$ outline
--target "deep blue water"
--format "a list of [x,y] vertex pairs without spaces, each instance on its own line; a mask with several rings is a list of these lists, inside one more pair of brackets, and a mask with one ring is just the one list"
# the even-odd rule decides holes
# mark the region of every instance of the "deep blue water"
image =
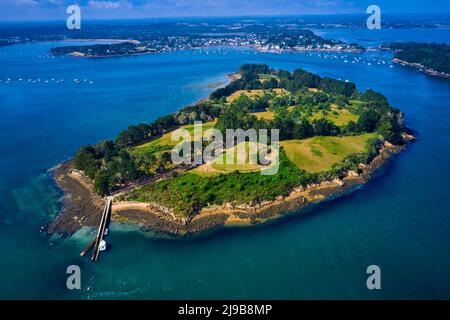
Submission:
[[[197,50],[122,58],[100,59],[52,58],[46,54],[52,43],[37,43],[0,48],[0,227],[0,298],[291,298],[450,298],[450,201],[448,195],[450,179],[450,105],[450,82],[432,77],[399,66],[389,67],[389,53],[372,52],[361,55],[287,54],[264,54],[247,50],[225,49]],[[48,176],[47,169],[68,158],[82,145],[113,137],[129,124],[147,122],[207,95],[241,64],[255,62],[268,64],[272,67],[292,70],[299,67],[322,75],[354,81],[360,89],[372,88],[385,94],[392,104],[405,111],[407,125],[417,130],[420,139],[386,166],[375,179],[358,191],[342,198],[319,205],[304,212],[290,215],[269,225],[243,229],[228,229],[200,237],[182,240],[163,240],[138,232],[131,226],[114,225],[109,240],[112,246],[96,265],[78,256],[93,231],[83,230],[68,239],[49,238],[39,232],[39,228],[57,214],[61,194]],[[422,39],[422,31],[391,31],[371,34],[375,41]],[[82,291],[70,291],[65,288],[66,266],[76,264],[82,268]],[[366,267],[372,264],[380,265],[382,274],[382,290],[375,292],[366,289]],[[433,40],[448,41],[449,30],[432,30]],[[353,39],[356,33],[351,30],[330,37]],[[359,63],[352,63],[354,57],[363,58]],[[77,85],[72,79],[81,79]]]

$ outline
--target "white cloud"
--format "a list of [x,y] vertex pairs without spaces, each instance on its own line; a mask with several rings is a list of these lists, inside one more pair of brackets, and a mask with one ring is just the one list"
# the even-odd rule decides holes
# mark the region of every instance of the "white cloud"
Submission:
[[132,8],[133,4],[130,2],[126,0],[112,1],[107,1],[89,0],[88,2],[88,6],[94,9],[107,9],[105,10],[111,9],[128,8]]
[[34,0],[19,0],[16,2],[20,5],[38,5],[39,3],[38,1]]

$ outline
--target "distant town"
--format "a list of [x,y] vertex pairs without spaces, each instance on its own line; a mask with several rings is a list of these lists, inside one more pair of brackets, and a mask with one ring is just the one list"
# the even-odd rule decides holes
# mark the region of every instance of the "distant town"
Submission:
[[142,41],[134,40],[126,40],[116,43],[85,45],[68,46],[52,48],[51,53],[55,55],[71,55],[85,57],[104,57],[129,55],[158,52],[164,52],[197,48],[226,46],[243,47],[250,47],[263,52],[304,51],[316,50],[327,51],[336,51],[357,52],[364,51],[364,48],[356,44],[349,44],[333,40],[327,40],[315,35],[312,31],[306,30],[296,30],[296,31],[280,33],[256,32],[237,34],[217,34],[161,36],[151,37]]
[[[192,42],[191,46],[222,43],[241,45],[269,40],[270,35],[285,33],[291,35],[305,36],[303,30],[352,28],[366,27],[366,15],[354,15],[326,16],[301,16],[283,17],[213,18],[187,18],[179,20],[167,19],[129,20],[121,20],[105,22],[97,21],[83,21],[80,30],[68,30],[64,21],[55,22],[44,24],[36,22],[24,23],[14,23],[2,22],[2,28],[0,28],[0,46],[36,41],[53,41],[71,39],[135,39],[150,47],[159,45],[164,46],[166,42],[174,42],[174,46],[178,45],[182,47],[187,46],[186,42]],[[411,17],[383,16],[383,27],[391,29],[400,28],[423,28],[430,29],[450,27],[450,19],[445,16],[439,16],[417,17],[413,20]],[[306,33],[306,39],[299,43],[300,47],[305,41],[312,40]],[[174,37],[171,41],[163,38]],[[283,43],[273,43],[274,47]]]

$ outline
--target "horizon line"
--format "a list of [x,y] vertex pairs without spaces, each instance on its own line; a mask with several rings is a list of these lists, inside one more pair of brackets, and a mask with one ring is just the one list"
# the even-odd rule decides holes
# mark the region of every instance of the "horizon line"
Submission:
[[[322,16],[365,16],[368,14],[362,13],[310,13],[306,14],[266,14],[244,15],[200,15],[178,16],[154,16],[134,18],[130,17],[118,18],[117,17],[111,18],[89,18],[83,20],[85,21],[131,21],[162,19],[190,19],[203,18],[207,19],[230,18],[284,18],[282,17],[291,18],[299,17]],[[445,16],[450,19],[449,13],[435,12],[385,12],[384,15],[391,16],[397,15],[420,16]],[[43,19],[37,20],[33,19],[11,20],[0,20],[0,23],[23,22],[54,22],[65,21],[65,17],[60,19]]]

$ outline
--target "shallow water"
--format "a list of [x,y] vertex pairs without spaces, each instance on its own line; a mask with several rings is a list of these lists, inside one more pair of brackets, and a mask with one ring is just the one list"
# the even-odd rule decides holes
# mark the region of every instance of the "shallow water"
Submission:
[[[0,48],[0,149],[3,153],[0,164],[0,298],[7,298],[264,298],[450,298],[450,225],[448,187],[450,180],[449,155],[450,131],[449,81],[429,77],[410,69],[389,65],[390,53],[373,51],[365,54],[272,54],[221,48],[107,59],[52,58],[45,54],[55,43],[38,43]],[[158,239],[135,230],[132,226],[113,225],[109,239],[112,249],[101,255],[100,263],[94,264],[77,256],[92,235],[92,231],[83,230],[68,239],[48,238],[39,232],[39,228],[57,214],[60,194],[47,174],[47,169],[68,158],[82,145],[113,137],[128,125],[152,120],[202,98],[213,90],[211,84],[225,83],[227,75],[243,63],[267,63],[271,67],[292,70],[299,67],[322,75],[354,81],[360,89],[372,88],[385,94],[392,104],[405,111],[407,125],[417,130],[420,139],[386,166],[374,180],[357,192],[263,226],[243,229],[227,229],[199,237],[181,240]],[[372,264],[380,265],[382,273],[382,291],[373,292],[366,289],[366,267]],[[82,291],[66,290],[66,266],[76,264],[82,268]],[[433,39],[448,40],[448,30],[434,30]],[[400,35],[407,41],[422,37],[411,31]],[[382,40],[400,38],[393,30],[394,35],[372,35]],[[355,37],[352,31],[346,37]]]

